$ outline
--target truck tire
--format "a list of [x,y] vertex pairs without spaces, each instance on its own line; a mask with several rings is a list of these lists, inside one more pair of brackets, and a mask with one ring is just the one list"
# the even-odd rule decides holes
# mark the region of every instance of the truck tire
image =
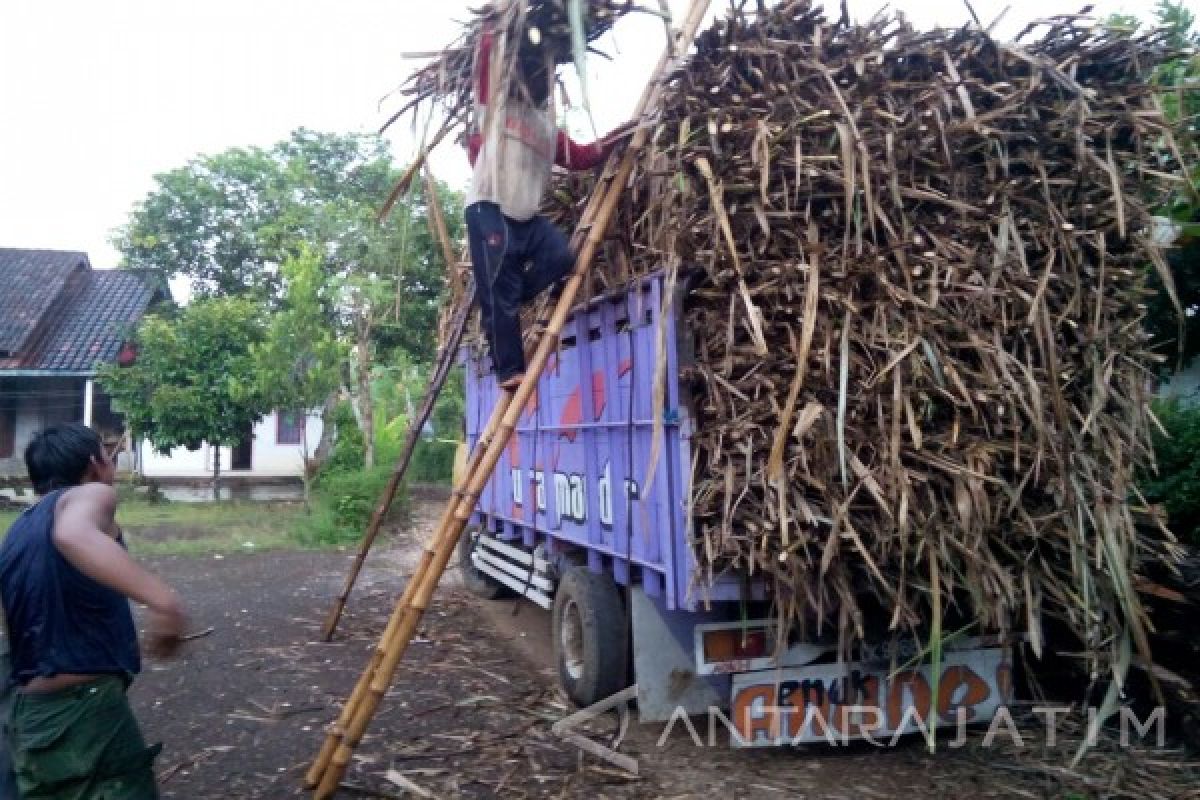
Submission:
[[471,555],[475,546],[474,539],[478,531],[477,527],[471,526],[464,530],[459,539],[457,550],[459,566],[464,586],[474,595],[482,599],[494,600],[504,596],[508,593],[507,587],[477,569],[472,562]]
[[558,584],[553,607],[552,630],[554,654],[561,686],[572,701],[580,707],[590,706],[626,688],[628,670],[629,635],[624,604],[619,589],[608,575],[594,573],[585,567],[569,567]]

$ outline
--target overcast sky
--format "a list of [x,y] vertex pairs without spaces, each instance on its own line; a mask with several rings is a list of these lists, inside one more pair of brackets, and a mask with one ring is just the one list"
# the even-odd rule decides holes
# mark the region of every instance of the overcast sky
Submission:
[[[464,0],[67,0],[0,0],[0,246],[85,250],[96,267],[114,267],[119,256],[107,241],[135,204],[153,188],[153,175],[184,165],[190,158],[236,146],[269,146],[299,126],[335,132],[373,132],[397,105],[386,97],[418,62],[403,54],[440,48],[453,38],[469,4]],[[592,97],[598,128],[608,129],[629,115],[661,50],[664,29],[652,18],[639,15],[622,21],[615,34],[614,64],[592,59]],[[1080,10],[1084,0],[973,0],[972,4],[985,23],[1012,6],[997,31],[1008,37],[1033,18]],[[968,19],[966,6],[951,0],[899,0],[891,5],[904,11],[918,27],[963,25]],[[463,155],[453,144],[444,145],[432,161],[439,177],[464,187],[468,176]],[[1095,14],[1119,11],[1150,17],[1154,5],[1147,0],[1097,0]],[[394,157],[403,163],[411,156],[414,143],[406,125],[392,135]],[[851,14],[864,19],[880,7],[878,0],[850,0]],[[674,12],[681,15],[687,0],[669,0]],[[572,125],[584,129],[584,116],[575,113]],[[713,0],[713,13],[726,6],[725,0]],[[1193,10],[1200,10],[1200,0],[1188,0]]]

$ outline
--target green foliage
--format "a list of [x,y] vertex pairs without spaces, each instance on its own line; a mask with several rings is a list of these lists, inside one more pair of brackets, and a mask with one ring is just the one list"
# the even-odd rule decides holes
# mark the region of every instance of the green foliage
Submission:
[[[391,466],[380,466],[367,470],[361,469],[361,461],[358,469],[347,471],[327,471],[323,473],[315,498],[315,507],[311,515],[300,524],[298,534],[301,542],[310,546],[353,543],[361,540],[371,516],[382,495],[391,473]],[[385,524],[405,519],[409,509],[406,487],[401,486],[385,520]]]
[[338,287],[322,274],[320,260],[310,248],[304,247],[299,254],[286,260],[282,266],[284,291],[280,309],[272,315],[263,342],[255,347],[256,379],[262,392],[270,397],[277,408],[308,409],[320,406],[331,392],[335,391],[340,380],[339,367],[346,355],[346,348],[338,339],[329,323]]
[[[349,404],[344,402],[334,410],[333,419],[336,433],[333,453],[322,467],[315,481],[313,511],[299,526],[300,542],[311,546],[346,544],[359,541],[390,477],[391,463],[386,461],[370,469],[363,469],[364,441]],[[408,505],[406,488],[401,486],[386,521],[402,520],[407,513]]]
[[[277,312],[255,352],[258,370],[254,388],[280,409],[315,408],[340,385],[353,393],[363,426],[373,417],[368,390],[374,362],[400,352],[418,361],[430,361],[446,269],[430,227],[427,200],[415,194],[401,200],[382,223],[376,212],[401,174],[392,163],[384,140],[376,136],[338,135],[300,129],[270,148],[235,148],[213,156],[200,156],[178,169],[156,176],[156,188],[139,204],[114,240],[124,267],[158,271],[162,284],[171,278],[186,278],[196,298],[248,297]],[[461,197],[443,186],[438,195],[452,239],[462,234]],[[363,453],[364,463],[372,457],[369,446]]]
[[408,475],[410,480],[415,483],[427,483],[448,485],[452,482],[454,461],[458,442],[435,439],[420,441],[415,448]]
[[196,158],[185,167],[155,176],[156,188],[135,210],[128,225],[116,233],[113,244],[124,256],[123,265],[161,275],[163,286],[172,275],[185,275],[192,279],[194,292],[201,296],[228,296],[250,292],[265,297],[274,294],[276,275],[265,264],[282,260],[278,251],[259,234],[279,214],[284,200],[276,157],[258,148],[234,148],[215,156]]
[[1141,25],[1141,20],[1136,15],[1115,13],[1109,16],[1105,21],[1106,26],[1131,35],[1137,31]]
[[456,370],[450,375],[431,416],[433,427],[433,438],[421,440],[415,451],[411,471],[413,481],[420,482],[448,484],[452,482],[454,459],[458,444],[463,438],[463,423],[465,412],[465,392],[462,370]]
[[264,299],[276,297],[279,287],[279,267],[303,242],[316,242],[321,211],[326,203],[339,201],[356,188],[385,193],[390,171],[384,143],[376,137],[340,136],[301,130],[271,148],[232,148],[213,156],[199,156],[183,167],[155,176],[156,187],[131,214],[129,223],[115,234],[114,244],[124,257],[123,266],[151,270],[170,270],[170,276],[187,276],[197,296],[257,295]]
[[[1173,124],[1179,149],[1188,165],[1190,181],[1172,194],[1156,212],[1176,225],[1180,235],[1166,256],[1181,305],[1185,313],[1183,341],[1179,342],[1179,318],[1157,272],[1150,271],[1150,285],[1158,292],[1147,300],[1146,327],[1154,339],[1162,344],[1163,352],[1173,356],[1176,350],[1181,349],[1185,362],[1200,353],[1200,327],[1195,321],[1200,310],[1200,168],[1192,166],[1200,162],[1200,92],[1200,59],[1193,55],[1184,54],[1156,69],[1154,81],[1161,89],[1159,97],[1167,117]],[[1198,39],[1193,29],[1196,17],[1181,3],[1161,0],[1156,9],[1157,24],[1168,31],[1171,45],[1181,49],[1197,46]]]
[[[416,445],[408,471],[408,480],[417,483],[451,483],[456,446],[462,437],[462,423],[465,406],[462,372],[457,370],[450,374]],[[402,359],[400,364],[385,372],[386,378],[376,382],[376,409],[380,419],[386,421],[379,426],[376,440],[379,463],[393,463],[399,455],[408,432],[411,415],[419,409],[430,377],[431,367],[427,365],[412,365]]]
[[139,350],[137,362],[128,368],[110,365],[101,368],[97,378],[135,432],[147,438],[158,451],[165,453],[175,446],[197,449],[205,442],[223,445],[235,445],[247,428],[272,409],[270,397],[262,391],[257,381],[253,350],[265,337],[262,308],[246,298],[221,298],[194,302],[173,318],[157,315],[146,316],[135,334]]
[[1159,0],[1155,12],[1157,24],[1170,32],[1170,45],[1181,50],[1196,45],[1198,41],[1197,36],[1194,31],[1195,19],[1194,13],[1178,0]]
[[335,429],[335,442],[332,454],[323,466],[316,483],[318,490],[323,490],[326,475],[352,473],[362,468],[365,445],[363,437],[356,423],[352,409],[348,403],[344,402],[338,405],[334,412],[332,422]]
[[[392,164],[385,141],[376,136],[328,134],[301,129],[270,148],[234,148],[213,156],[199,156],[183,167],[155,176],[155,189],[134,209],[127,224],[115,234],[114,244],[123,255],[122,266],[158,272],[163,283],[171,277],[186,277],[197,297],[251,296],[278,305],[288,284],[286,264],[293,259],[317,260],[316,274],[325,279],[321,308],[330,327],[346,338],[366,300],[375,318],[374,333],[382,349],[402,348],[423,361],[430,357],[445,268],[428,223],[425,199],[413,196],[400,203],[382,225],[375,214],[401,173]],[[443,187],[440,197],[452,239],[461,234],[461,196]]]
[[1158,470],[1156,474],[1148,472],[1140,476],[1139,485],[1148,502],[1162,505],[1168,514],[1170,528],[1181,540],[1200,545],[1200,406],[1191,406],[1174,399],[1168,401],[1158,401],[1154,407],[1154,412],[1168,435],[1164,436],[1159,432],[1155,432],[1154,445]]

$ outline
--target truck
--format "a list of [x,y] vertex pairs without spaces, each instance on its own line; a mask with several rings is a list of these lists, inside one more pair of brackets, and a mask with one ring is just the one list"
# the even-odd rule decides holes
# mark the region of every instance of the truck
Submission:
[[[931,664],[922,643],[909,639],[862,644],[853,661],[839,660],[837,642],[782,629],[771,617],[767,587],[759,578],[729,570],[710,575],[701,565],[692,543],[688,501],[691,476],[701,468],[690,445],[698,418],[680,372],[691,360],[691,338],[681,315],[687,291],[659,273],[577,305],[501,459],[481,495],[469,527],[459,543],[458,562],[467,589],[487,599],[513,594],[551,611],[551,637],[559,682],[566,695],[581,708],[599,704],[633,684],[642,721],[668,721],[680,714],[721,716],[736,747],[897,736],[929,729],[934,713],[940,726],[989,721],[1012,696],[1011,642],[984,635],[948,641],[939,661]],[[466,444],[475,446],[500,394],[485,346],[464,348]]]

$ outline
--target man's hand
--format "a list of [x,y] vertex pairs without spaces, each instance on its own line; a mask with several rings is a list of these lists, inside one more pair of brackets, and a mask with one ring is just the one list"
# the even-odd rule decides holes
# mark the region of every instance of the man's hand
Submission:
[[175,655],[181,645],[186,628],[187,618],[181,603],[175,597],[175,601],[160,609],[148,608],[148,627],[145,647],[147,654],[156,659],[166,659]]

